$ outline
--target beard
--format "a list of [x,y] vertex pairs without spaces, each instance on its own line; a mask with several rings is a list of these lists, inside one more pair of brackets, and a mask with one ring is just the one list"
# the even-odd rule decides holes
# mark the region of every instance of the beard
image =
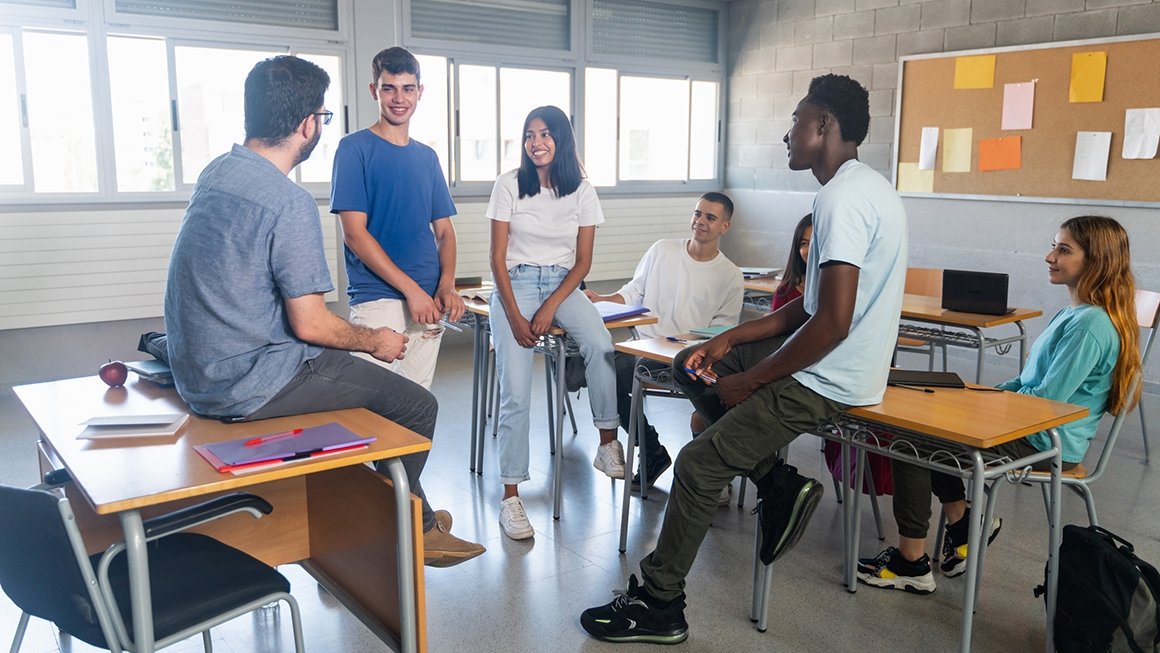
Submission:
[[311,140],[300,147],[298,154],[296,158],[295,167],[309,158],[320,140],[321,132],[321,128],[317,129],[314,136]]

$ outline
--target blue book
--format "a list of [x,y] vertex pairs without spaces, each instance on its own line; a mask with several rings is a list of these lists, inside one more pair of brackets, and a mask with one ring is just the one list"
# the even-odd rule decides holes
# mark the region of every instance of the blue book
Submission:
[[282,461],[308,457],[312,455],[336,449],[371,443],[376,438],[359,436],[338,423],[332,422],[321,426],[299,429],[205,445],[205,449],[227,466],[242,465],[267,461]]
[[593,302],[605,323],[606,322],[634,316],[646,313],[649,309],[642,306],[629,305],[605,301]]
[[725,331],[734,327],[736,325],[717,325],[713,326],[693,328],[688,331],[693,334],[710,338],[716,336]]

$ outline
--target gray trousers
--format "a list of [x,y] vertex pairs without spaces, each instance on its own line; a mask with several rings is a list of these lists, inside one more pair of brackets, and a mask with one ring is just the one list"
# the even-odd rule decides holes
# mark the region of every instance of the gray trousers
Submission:
[[[741,404],[728,410],[718,398],[715,389],[687,376],[682,370],[691,349],[685,349],[675,358],[673,364],[674,375],[698,411],[711,424],[702,434],[683,447],[676,460],[674,478],[656,548],[640,562],[642,581],[649,594],[661,600],[672,600],[683,592],[686,578],[716,512],[720,492],[736,476],[744,474],[755,480],[767,473],[776,461],[775,454],[799,435],[834,417],[848,406],[823,397],[788,377],[763,386]],[[778,349],[785,342],[785,336],[737,346],[712,368],[720,377],[750,369]]]
[[[362,407],[430,439],[433,438],[438,408],[436,398],[420,385],[377,365],[355,357],[345,351],[326,349],[319,356],[302,364],[295,377],[261,408],[246,417],[246,421],[316,412]],[[401,457],[412,492],[421,499],[424,532],[435,526],[434,513],[420,484],[420,476],[428,456],[428,451]],[[385,466],[378,471],[386,474]]]

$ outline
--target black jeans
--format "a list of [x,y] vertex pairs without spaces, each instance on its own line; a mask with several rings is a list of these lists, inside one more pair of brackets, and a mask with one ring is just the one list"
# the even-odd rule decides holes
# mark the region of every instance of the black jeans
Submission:
[[[663,370],[669,368],[666,364],[637,357],[632,355],[617,351],[614,356],[614,362],[616,378],[616,395],[618,416],[623,429],[628,432],[631,413],[631,397],[634,380],[634,373],[638,366],[644,366],[652,370]],[[656,431],[649,423],[642,409],[639,416],[638,432],[638,441],[643,447],[647,455],[651,456],[659,453],[661,445]]]

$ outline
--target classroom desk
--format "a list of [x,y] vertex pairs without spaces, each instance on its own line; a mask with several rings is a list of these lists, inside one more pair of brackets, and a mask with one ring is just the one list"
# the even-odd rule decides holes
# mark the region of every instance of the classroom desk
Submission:
[[782,277],[780,273],[775,276],[766,276],[744,279],[743,286],[745,293],[745,306],[754,310],[765,312],[769,311],[773,295],[780,284]]
[[[231,491],[249,491],[264,497],[276,510],[257,522],[230,516],[195,529],[245,551],[271,565],[298,562],[393,649],[410,652],[426,650],[421,503],[411,494],[400,456],[430,450],[431,441],[365,409],[349,409],[233,424],[192,416],[175,437],[80,440],[81,421],[95,415],[164,413],[189,410],[173,389],[161,389],[132,375],[124,388],[108,388],[96,376],[20,386],[13,389],[40,430],[39,448],[41,472],[65,467],[74,481],[66,487],[91,554],[123,539],[126,543],[130,574],[133,620],[138,642],[151,642],[153,626],[142,520]],[[191,448],[201,444],[319,425],[337,421],[356,433],[377,436],[366,450],[313,459],[239,475],[218,472]],[[390,481],[362,464],[380,460],[388,464]],[[152,652],[152,643],[139,643],[137,651]]]
[[[963,598],[961,651],[969,651],[973,615],[986,549],[981,543],[985,524],[991,523],[999,481],[1009,476],[1016,481],[1033,463],[1051,459],[1052,480],[1049,487],[1047,651],[1053,651],[1052,635],[1058,574],[1058,551],[1060,535],[1061,458],[1057,427],[1088,415],[1086,408],[1015,393],[984,390],[937,388],[932,394],[906,388],[888,387],[880,405],[850,408],[831,423],[820,424],[812,434],[841,443],[844,469],[849,469],[851,446],[858,451],[855,482],[843,484],[843,577],[849,592],[856,592],[856,546],[860,524],[859,501],[865,468],[865,453],[869,451],[974,481],[971,488],[973,506],[986,506],[986,511],[975,511],[969,527],[967,571]],[[989,448],[1041,431],[1050,432],[1054,448],[1015,461],[988,453]],[[617,343],[616,350],[669,364],[680,350],[692,343],[672,342],[662,337]],[[759,588],[755,583],[754,606],[765,605],[769,592],[769,573]],[[628,502],[626,493],[622,514],[620,551],[624,553],[627,533]],[[634,402],[640,398],[640,377],[634,381]],[[636,437],[631,424],[627,451],[631,452]],[[631,463],[630,454],[626,454],[626,470]]]
[[[482,475],[486,416],[488,364],[488,343],[490,307],[487,303],[473,299],[464,299],[467,310],[472,315],[474,332],[473,353],[472,439],[469,464],[470,470]],[[568,337],[565,331],[554,325],[549,334],[542,337],[534,350],[554,360],[556,366],[555,373],[555,418],[552,436],[552,453],[562,449],[563,433],[563,420],[565,401],[564,369],[566,357],[579,354],[576,346]],[[635,327],[658,323],[658,318],[650,314],[644,314],[621,319],[606,321],[605,325],[607,329],[628,328],[635,334]],[[553,518],[559,520],[562,501],[562,471],[558,463],[553,470]]]
[[[939,328],[922,327],[917,325],[900,324],[899,335],[954,346],[977,349],[977,355],[975,382],[981,382],[984,364],[984,353],[986,348],[995,348],[1002,354],[1011,343],[1018,342],[1020,350],[1019,367],[1021,371],[1026,358],[1027,333],[1022,321],[1043,315],[1041,310],[1017,307],[1013,312],[1003,315],[993,315],[959,312],[941,308],[941,298],[919,295],[905,294],[901,314],[901,319],[934,325]],[[1002,338],[986,338],[981,330],[1013,323],[1018,329],[1019,335]],[[948,331],[942,328],[948,326],[960,330]]]

